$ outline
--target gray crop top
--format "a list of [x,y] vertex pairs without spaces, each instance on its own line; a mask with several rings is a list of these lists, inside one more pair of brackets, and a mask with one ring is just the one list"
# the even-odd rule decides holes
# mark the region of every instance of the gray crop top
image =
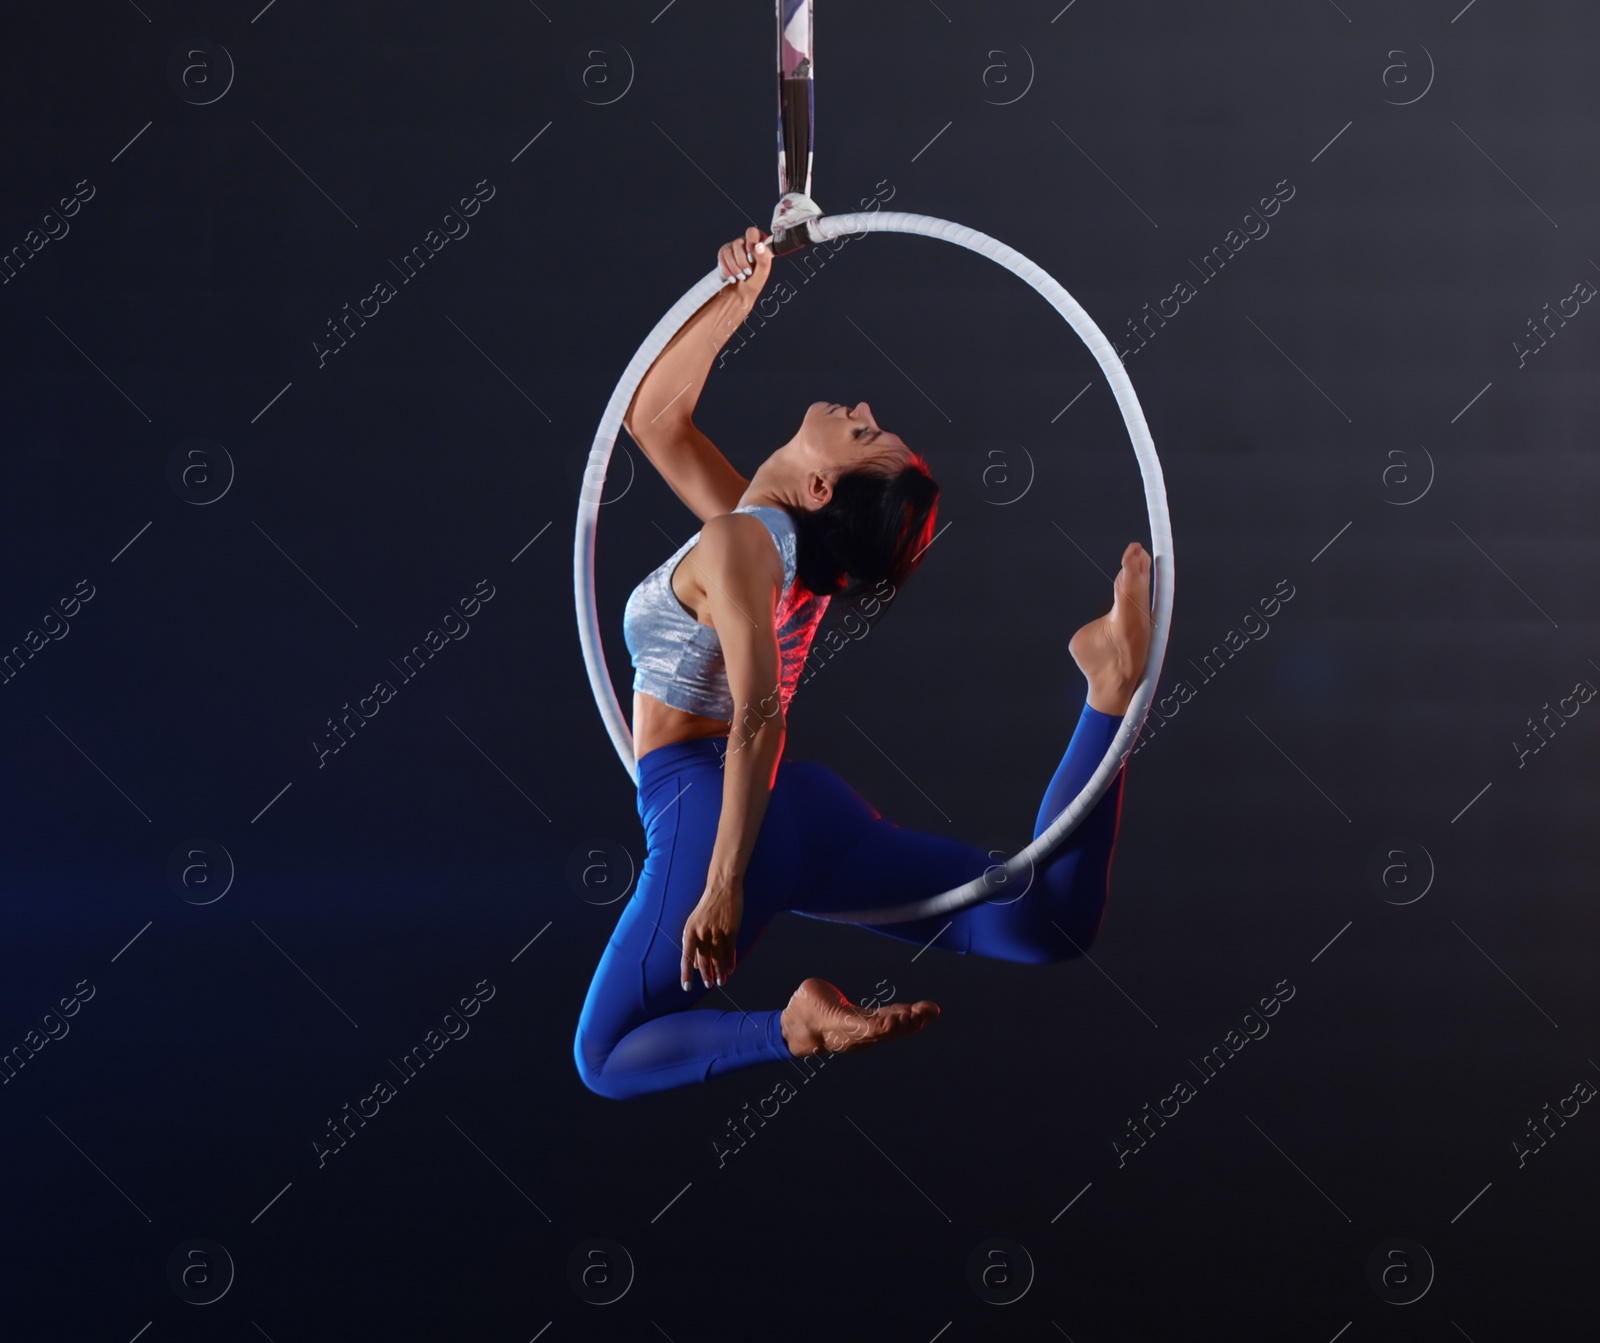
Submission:
[[[631,592],[624,613],[624,636],[635,670],[633,688],[677,709],[731,722],[734,711],[719,635],[686,610],[671,587],[672,573],[701,536],[698,531]],[[731,511],[754,514],[766,525],[777,547],[783,566],[784,584],[775,612],[780,659],[781,704],[786,713],[817,627],[830,599],[816,596],[796,580],[797,536],[793,520],[782,507],[741,506]]]

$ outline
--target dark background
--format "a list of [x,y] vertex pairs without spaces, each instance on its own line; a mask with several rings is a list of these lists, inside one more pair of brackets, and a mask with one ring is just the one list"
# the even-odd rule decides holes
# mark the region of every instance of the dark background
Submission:
[[[71,1026],[0,1088],[8,1339],[974,1339],[1521,1339],[1587,1320],[1600,1118],[1585,1104],[1519,1166],[1528,1120],[1600,1075],[1594,966],[1595,705],[1555,725],[1560,697],[1600,675],[1594,612],[1598,311],[1583,305],[1522,368],[1512,341],[1600,268],[1598,15],[1578,3],[1040,3],[909,0],[819,7],[815,198],[836,213],[869,199],[978,227],[1046,265],[1111,336],[1186,278],[1200,291],[1128,364],[1165,468],[1180,581],[1163,683],[1195,690],[1130,763],[1109,914],[1089,962],[1034,968],[930,953],[850,928],[783,915],[734,982],[741,1005],[776,1007],[807,974],[944,1008],[925,1037],[830,1065],[721,1168],[710,1142],[780,1079],[767,1068],[624,1104],[585,1091],[572,1064],[572,1030],[622,888],[572,876],[596,847],[620,883],[644,849],[630,784],[591,705],[570,596],[576,484],[606,397],[650,326],[774,200],[773,12],[767,3],[269,5],[111,0],[6,16],[1,246],[29,259],[2,287],[1,645],[23,647],[0,692],[5,788],[0,1047],[12,1051],[79,985]],[[711,376],[697,419],[745,474],[792,433],[809,400],[860,400],[933,462],[949,527],[882,627],[827,664],[795,699],[788,751],[827,762],[900,823],[1016,851],[1083,697],[1065,641],[1104,606],[1122,544],[1147,535],[1137,469],[1103,376],[1038,295],[984,259],[933,240],[859,238],[814,273],[777,261],[797,295]],[[635,450],[619,445],[601,521],[597,581],[613,678],[626,696],[626,592],[697,525]],[[470,1027],[320,1169],[311,1144],[482,980],[493,992]],[[1283,980],[1295,991],[1257,1039],[1121,1166],[1112,1144]],[[594,1237],[633,1264],[627,1293],[602,1308],[570,1286],[569,1256]],[[389,668],[483,579],[495,595],[413,682]],[[1208,285],[1191,266],[1279,186],[1293,197]],[[393,264],[477,186],[490,199],[409,284]],[[168,1256],[195,1237],[228,1292],[202,1310],[168,1284]],[[1208,682],[1194,665],[1281,583],[1293,599]],[[383,278],[400,292],[320,368],[312,341]],[[399,693],[319,767],[314,742],[381,677]],[[1002,1237],[1014,1293],[1001,1309],[968,1285],[969,1258]],[[90,198],[36,255],[25,239],[78,183]],[[41,622],[79,585],[95,594],[54,638]],[[1391,1239],[1407,1239],[1387,1296],[1368,1282]],[[166,71],[188,49],[209,51],[186,85]]]

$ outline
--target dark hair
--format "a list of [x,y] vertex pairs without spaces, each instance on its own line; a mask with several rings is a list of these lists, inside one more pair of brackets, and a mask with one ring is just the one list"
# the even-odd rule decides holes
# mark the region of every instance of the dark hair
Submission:
[[898,589],[916,568],[933,535],[940,489],[922,456],[912,452],[909,464],[889,473],[872,467],[858,467],[840,475],[826,504],[813,511],[785,504],[797,530],[797,580],[816,595],[851,597],[886,580]]

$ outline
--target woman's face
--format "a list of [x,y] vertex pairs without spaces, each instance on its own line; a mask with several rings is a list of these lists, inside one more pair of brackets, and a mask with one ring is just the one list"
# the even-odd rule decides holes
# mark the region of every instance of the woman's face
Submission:
[[873,417],[870,406],[864,401],[848,406],[843,404],[818,401],[808,407],[795,444],[801,455],[801,464],[807,472],[820,472],[831,482],[850,470],[871,465],[886,471],[900,468],[910,461],[910,450],[898,436],[882,429]]

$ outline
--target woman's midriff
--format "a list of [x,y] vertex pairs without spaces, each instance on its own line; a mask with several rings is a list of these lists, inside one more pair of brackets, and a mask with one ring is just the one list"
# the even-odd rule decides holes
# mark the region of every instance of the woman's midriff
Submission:
[[635,692],[632,728],[634,739],[636,761],[658,747],[697,738],[729,735],[731,722],[688,712],[672,707],[643,692]]

